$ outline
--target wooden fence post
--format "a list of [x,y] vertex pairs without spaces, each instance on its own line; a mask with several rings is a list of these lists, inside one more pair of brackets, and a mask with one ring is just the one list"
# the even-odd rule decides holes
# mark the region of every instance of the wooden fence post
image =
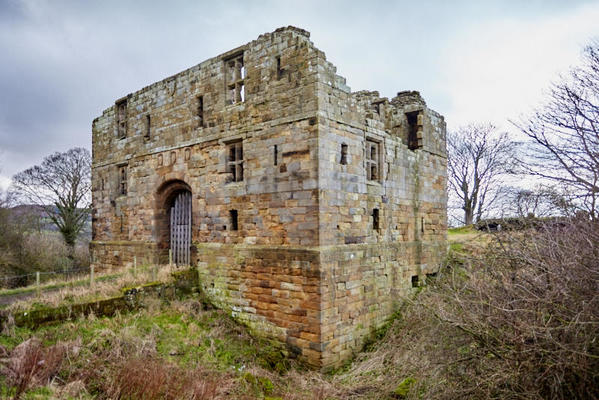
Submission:
[[133,275],[136,276],[137,264],[137,258],[138,257],[134,256],[133,265]]
[[158,269],[157,265],[154,265],[152,269],[152,280],[154,283],[157,279],[157,267]]
[[39,298],[40,294],[40,272],[38,271],[36,271],[36,294]]
[[172,267],[172,249],[169,249],[169,267],[173,268]]
[[95,279],[94,269],[94,265],[91,265],[90,268],[90,287],[94,287]]

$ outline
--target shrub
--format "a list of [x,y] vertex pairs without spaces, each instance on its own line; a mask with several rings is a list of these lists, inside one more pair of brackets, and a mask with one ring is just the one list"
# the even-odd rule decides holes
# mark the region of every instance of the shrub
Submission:
[[590,399],[599,398],[599,273],[599,224],[580,221],[567,224],[554,224],[540,229],[500,232],[484,251],[473,257],[462,259],[463,265],[453,265],[445,269],[415,298],[405,300],[408,304],[381,341],[370,352],[360,355],[349,371],[339,376],[337,383],[349,382],[339,397],[359,395],[354,398],[397,397],[398,384],[408,377],[413,379],[400,395],[407,398],[446,399]]
[[469,343],[461,349],[462,367],[445,369],[462,394],[478,398],[492,397],[509,398],[547,398],[566,399],[599,397],[599,344],[597,338],[599,323],[599,264],[597,256],[599,249],[599,224],[586,221],[572,221],[568,224],[552,224],[540,229],[500,234],[482,257],[470,260],[461,274],[454,273],[437,288],[437,292],[428,296],[428,307],[448,329],[447,332],[458,331]]
[[138,358],[124,361],[117,367],[112,380],[105,389],[110,398],[158,400],[163,399],[170,399],[174,400],[185,399],[193,400],[214,399],[218,398],[223,385],[215,378],[210,376],[200,369],[186,370],[169,363],[156,359],[142,359]]

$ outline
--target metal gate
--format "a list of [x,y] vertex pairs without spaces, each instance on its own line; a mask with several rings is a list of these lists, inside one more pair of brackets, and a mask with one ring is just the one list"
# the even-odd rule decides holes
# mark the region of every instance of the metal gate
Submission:
[[178,194],[170,210],[170,243],[172,254],[172,260],[177,266],[184,265],[190,265],[191,229],[191,193],[186,191]]

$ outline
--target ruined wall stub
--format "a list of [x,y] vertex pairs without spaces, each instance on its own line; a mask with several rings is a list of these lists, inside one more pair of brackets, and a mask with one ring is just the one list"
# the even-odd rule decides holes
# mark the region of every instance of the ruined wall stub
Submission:
[[132,262],[135,255],[139,262],[165,262],[171,245],[169,208],[180,193],[191,193],[191,260],[200,270],[204,290],[215,302],[256,331],[287,344],[293,355],[318,368],[336,367],[358,349],[371,328],[380,326],[394,309],[394,303],[427,275],[436,271],[446,248],[446,174],[445,123],[442,116],[428,108],[418,92],[400,92],[394,99],[381,98],[377,92],[351,92],[333,66],[309,39],[309,32],[289,26],[264,35],[251,42],[117,100],[93,122],[93,227],[92,256],[97,268],[117,268]]

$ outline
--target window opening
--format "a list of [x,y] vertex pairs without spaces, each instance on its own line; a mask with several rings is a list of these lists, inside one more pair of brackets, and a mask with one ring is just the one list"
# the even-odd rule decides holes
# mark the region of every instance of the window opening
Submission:
[[377,232],[380,228],[380,224],[379,209],[375,208],[373,211],[372,218],[373,216],[373,230],[377,230]]
[[151,116],[148,114],[145,119],[145,133],[144,138],[146,139],[150,139],[151,133]]
[[341,144],[341,153],[340,164],[345,165],[347,165],[347,159],[348,145],[346,144]]
[[117,121],[117,134],[120,139],[126,138],[127,124],[127,101],[123,100],[116,103],[117,113],[116,117]]
[[419,285],[419,279],[418,275],[415,275],[411,277],[411,284],[413,288],[417,288]]
[[243,153],[242,140],[237,142],[231,143],[228,146],[227,172],[232,173],[232,181],[235,182],[243,181]]
[[199,125],[200,127],[204,127],[204,105],[203,96],[198,96],[197,101],[198,99],[198,104],[197,115],[199,119]]
[[277,79],[280,79],[282,76],[283,72],[281,68],[281,57],[279,56],[276,57],[276,61],[277,67],[276,65],[277,71]]
[[425,222],[423,217],[421,217],[421,233],[424,233],[424,226]]
[[274,145],[274,164],[275,166],[278,165],[278,146],[276,145]]
[[236,210],[230,210],[229,212],[230,216],[231,230],[236,231],[238,230],[238,211]]
[[119,194],[124,195],[128,194],[127,193],[127,170],[126,166],[122,166],[120,167],[119,168]]
[[379,153],[379,143],[369,140],[366,141],[367,146],[366,150],[367,156],[366,162],[367,174],[367,179],[373,181],[379,180],[379,166],[380,162]]
[[418,117],[419,111],[406,113],[406,116],[408,124],[408,149],[413,150],[417,149],[422,146],[420,146],[418,135],[418,129],[419,131],[418,122]]
[[227,103],[232,104],[244,101],[245,94],[244,93],[244,82],[246,73],[243,60],[243,53],[225,61],[225,76],[227,95]]

